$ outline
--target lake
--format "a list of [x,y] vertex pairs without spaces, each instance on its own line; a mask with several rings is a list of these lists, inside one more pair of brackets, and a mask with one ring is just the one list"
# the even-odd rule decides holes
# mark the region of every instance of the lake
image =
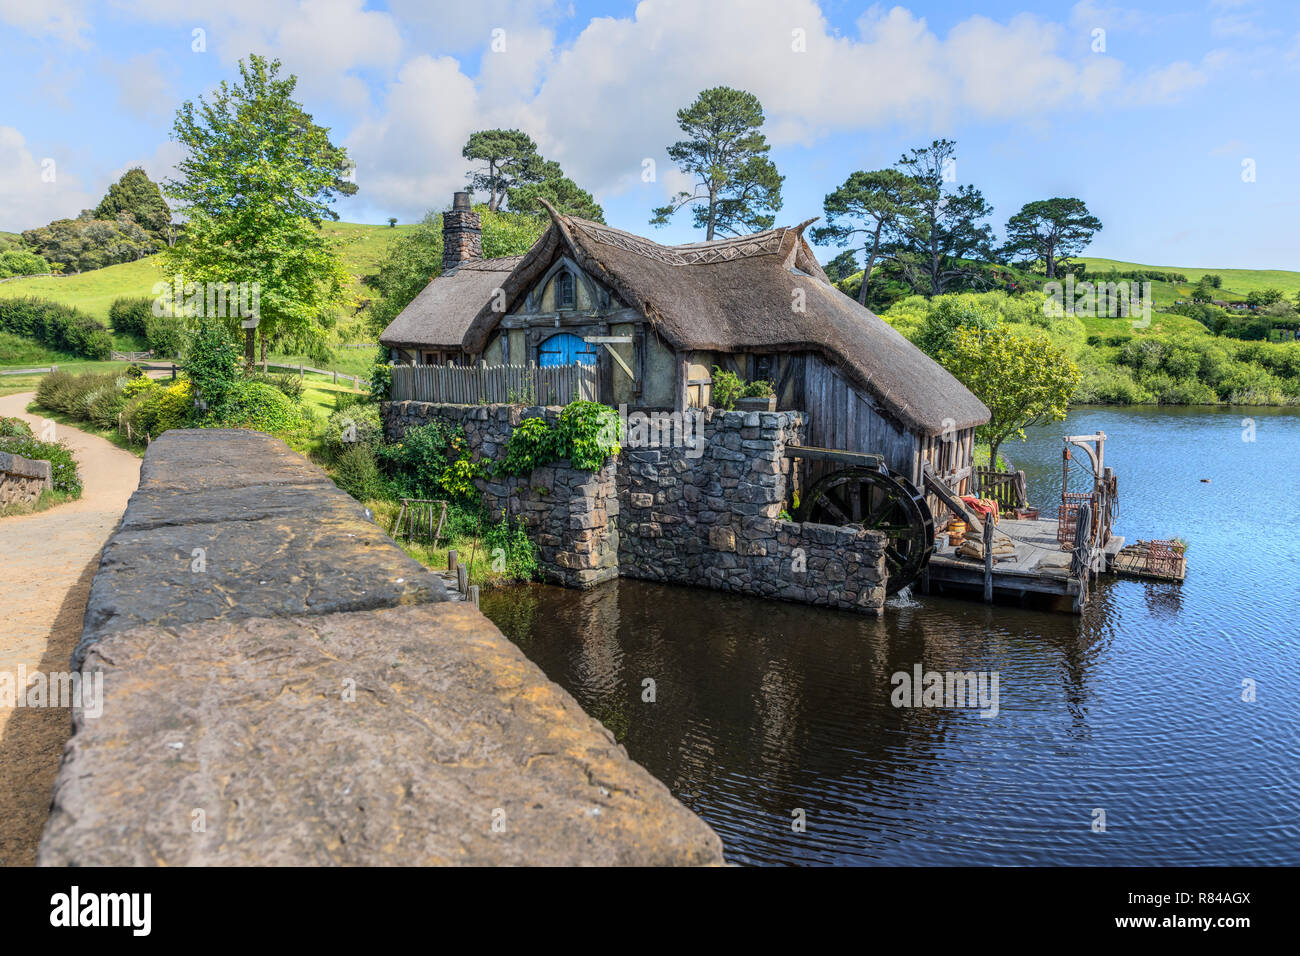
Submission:
[[[1129,539],[1179,536],[1188,542],[1188,576],[1182,585],[1103,578],[1083,616],[936,597],[893,603],[883,619],[624,579],[584,593],[537,585],[484,594],[482,609],[547,673],[616,734],[628,751],[719,832],[730,860],[742,864],[1029,865],[1038,864],[1300,864],[1300,539],[1300,412],[1291,409],[1076,408],[1067,422],[1033,430],[1027,443],[1010,443],[1003,453],[1027,473],[1030,501],[1053,515],[1062,484],[1061,435],[1107,432],[1106,461],[1118,475],[1121,504],[1115,531]],[[894,707],[892,675],[916,668],[997,675],[998,714],[986,718],[973,708]]]

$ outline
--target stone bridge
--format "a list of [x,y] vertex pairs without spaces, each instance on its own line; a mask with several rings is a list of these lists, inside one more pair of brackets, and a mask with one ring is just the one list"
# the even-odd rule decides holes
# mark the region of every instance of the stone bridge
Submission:
[[439,578],[406,556],[322,471],[275,439],[247,431],[169,431],[152,444],[120,527],[103,550],[73,663],[84,675],[103,674],[102,715],[76,707],[38,857],[41,865],[560,864],[714,864],[722,862],[721,842],[709,827],[628,756],[621,744],[469,604],[449,601]]

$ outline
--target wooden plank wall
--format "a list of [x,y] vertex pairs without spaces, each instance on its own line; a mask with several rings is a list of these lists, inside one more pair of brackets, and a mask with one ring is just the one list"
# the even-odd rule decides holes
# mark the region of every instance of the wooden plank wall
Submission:
[[586,400],[599,401],[599,374],[597,365],[576,363],[571,365],[547,367],[507,365],[487,366],[422,365],[394,367],[391,397],[393,401],[417,401],[456,404],[493,404],[513,402],[558,405],[568,404],[576,396]]
[[817,356],[809,355],[805,361],[803,409],[808,413],[809,423],[804,440],[809,445],[882,455],[890,469],[916,480],[919,476],[919,461],[917,457],[917,436],[898,428],[878,412],[870,399],[851,386],[844,377]]

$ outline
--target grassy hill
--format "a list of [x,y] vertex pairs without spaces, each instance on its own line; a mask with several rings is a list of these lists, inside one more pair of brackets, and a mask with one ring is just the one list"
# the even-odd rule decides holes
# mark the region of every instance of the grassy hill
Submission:
[[[35,296],[73,305],[107,324],[108,309],[113,300],[121,296],[150,296],[155,283],[165,280],[155,255],[140,260],[64,277],[39,277],[17,280],[0,284],[0,297]],[[395,237],[416,229],[414,225],[389,226],[348,223],[324,223],[324,232],[341,240],[344,265],[354,277],[354,290],[359,296],[364,292],[360,278],[374,272],[388,245]]]
[[1077,257],[1075,261],[1086,263],[1088,275],[1114,269],[1120,271],[1153,270],[1179,273],[1187,277],[1188,282],[1184,284],[1153,282],[1152,291],[1157,307],[1166,307],[1178,299],[1186,299],[1197,282],[1205,274],[1219,275],[1222,279],[1222,285],[1216,297],[1228,301],[1244,300],[1248,293],[1272,288],[1280,290],[1293,299],[1300,290],[1300,271],[1199,268],[1149,265],[1092,257]]

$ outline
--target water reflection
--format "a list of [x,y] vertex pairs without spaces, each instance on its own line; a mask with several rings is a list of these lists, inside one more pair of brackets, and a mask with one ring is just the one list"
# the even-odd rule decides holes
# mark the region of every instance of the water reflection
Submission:
[[[1300,863],[1300,787],[1296,772],[1295,627],[1288,624],[1296,576],[1242,604],[1243,574],[1277,559],[1272,538],[1237,536],[1242,510],[1268,502],[1275,515],[1291,452],[1300,445],[1300,418],[1278,416],[1258,428],[1279,443],[1253,462],[1250,481],[1237,477],[1241,462],[1194,462],[1214,478],[1214,494],[1244,494],[1234,508],[1200,514],[1179,498],[1200,475],[1185,474],[1188,448],[1239,416],[1172,416],[1176,421],[1108,411],[1072,418],[1073,433],[1104,429],[1125,498],[1120,530],[1131,537],[1180,534],[1191,542],[1191,571],[1184,587],[1135,581],[1103,582],[1083,617],[929,597],[898,603],[881,619],[623,579],[585,594],[538,586],[484,595],[483,611],[624,743],[630,753],[716,828],[733,860],[744,863]],[[974,709],[894,708],[890,675],[918,664],[926,670],[999,673],[1000,714],[985,720]],[[1030,474],[1031,495],[1046,502],[1059,486],[1059,429],[1017,449],[1016,463]],[[1243,675],[1273,692],[1253,707],[1239,700]],[[1107,832],[1092,832],[1093,810],[1106,810]],[[795,810],[806,812],[807,831],[791,829]],[[652,679],[654,702],[642,699]]]

